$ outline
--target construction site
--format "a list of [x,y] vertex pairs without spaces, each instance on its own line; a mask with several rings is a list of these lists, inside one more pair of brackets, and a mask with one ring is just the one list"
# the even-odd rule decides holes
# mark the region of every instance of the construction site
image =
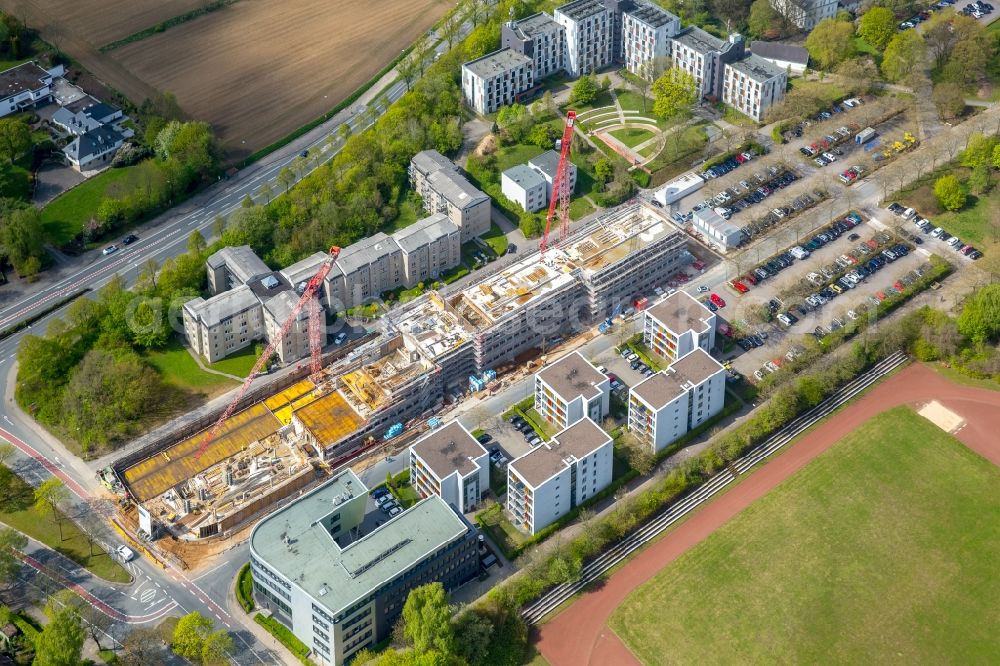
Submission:
[[[121,492],[148,512],[160,535],[170,535],[170,541],[190,543],[232,535],[257,516],[370,451],[399,450],[470,392],[496,387],[523,365],[523,358],[537,357],[608,315],[615,303],[641,293],[694,259],[686,250],[685,237],[652,209],[640,203],[620,209],[601,218],[544,255],[530,254],[477,284],[448,293],[432,291],[390,312],[366,338],[346,346],[321,371],[293,373],[287,381],[272,382],[270,393],[239,402],[242,392],[214,426],[159,441],[116,461],[111,468]],[[126,519],[138,523],[134,510],[125,509]]]

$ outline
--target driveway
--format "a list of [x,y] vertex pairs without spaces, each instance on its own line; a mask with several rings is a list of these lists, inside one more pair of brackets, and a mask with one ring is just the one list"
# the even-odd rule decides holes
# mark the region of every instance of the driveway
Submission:
[[36,179],[33,197],[33,204],[40,208],[63,192],[85,181],[85,177],[70,166],[53,161],[48,161],[40,167],[36,174]]

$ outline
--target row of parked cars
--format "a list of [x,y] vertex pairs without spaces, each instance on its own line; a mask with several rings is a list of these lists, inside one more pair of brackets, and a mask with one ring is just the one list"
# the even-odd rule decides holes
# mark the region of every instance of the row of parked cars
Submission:
[[513,427],[522,434],[526,442],[532,447],[540,445],[543,441],[540,435],[535,431],[533,426],[522,417],[517,414],[511,418],[510,422]]
[[773,209],[762,217],[752,221],[743,227],[744,234],[748,239],[762,234],[792,214],[814,205],[816,201],[823,198],[824,194],[820,190],[815,190],[812,195],[807,193],[799,195],[789,205]]
[[[977,260],[982,257],[982,253],[970,244],[965,243],[957,237],[951,235],[941,227],[937,227],[928,219],[921,216],[911,208],[905,208],[894,201],[887,207],[889,211],[912,222],[924,233],[943,241],[955,251],[973,260]],[[920,243],[918,236],[914,241]]]
[[[798,176],[790,170],[776,166],[770,166],[766,171],[760,172],[723,190],[712,198],[703,201],[694,207],[693,211],[698,211],[707,208],[714,208],[715,212],[727,219],[737,212],[748,208],[752,205],[763,201],[777,190],[786,187],[796,180]],[[691,213],[687,213],[679,222],[690,218]],[[677,220],[679,214],[675,214],[673,219]]]
[[[648,377],[655,374],[651,367],[647,364],[634,352],[627,346],[620,349],[619,353],[622,358],[630,363],[630,367],[634,370],[638,372],[644,377]],[[601,370],[604,374],[608,374],[612,384],[612,391],[616,390],[615,382],[620,383],[619,379],[607,373],[605,369],[601,368]]]
[[991,4],[977,0],[977,2],[968,4],[959,12],[965,15],[974,17],[978,19],[990,14],[994,8]]
[[743,164],[752,160],[757,154],[755,150],[751,149],[745,152],[740,153],[724,161],[705,170],[702,174],[705,178],[710,179],[719,177],[734,170]]
[[378,507],[391,518],[397,515],[403,511],[402,507],[398,503],[387,488],[383,486],[375,489],[370,494],[375,501]]

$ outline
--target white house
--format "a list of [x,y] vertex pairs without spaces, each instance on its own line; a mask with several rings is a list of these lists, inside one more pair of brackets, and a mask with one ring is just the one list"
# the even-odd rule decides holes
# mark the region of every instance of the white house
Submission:
[[453,505],[462,513],[468,513],[480,503],[483,492],[489,488],[489,453],[457,420],[446,425],[430,430],[410,447],[410,483],[422,498],[437,494],[446,502]]
[[664,185],[654,193],[654,198],[664,206],[669,205],[679,200],[703,187],[705,183],[704,178],[695,172],[690,172]]
[[662,299],[644,311],[643,332],[644,345],[671,362],[699,348],[707,352],[714,345],[717,316],[684,290],[678,290]]
[[78,171],[97,169],[109,165],[117,151],[124,143],[125,139],[124,135],[116,129],[110,126],[100,126],[75,137],[64,149],[63,153],[71,165]]
[[538,13],[523,19],[505,23],[501,32],[501,43],[503,48],[509,48],[532,59],[533,65],[533,77],[536,82],[544,78],[563,70],[565,66],[566,45],[564,28],[549,15],[544,13]]
[[782,70],[792,75],[799,75],[803,74],[808,65],[809,53],[804,47],[775,42],[756,41],[751,43],[750,48],[751,53],[762,58]]
[[535,212],[545,207],[548,201],[547,197],[546,182],[537,172],[525,165],[521,164],[512,167],[502,172],[501,177],[502,194],[528,212]]
[[802,30],[810,30],[821,21],[826,18],[834,18],[838,10],[838,0],[770,0],[770,4],[776,11],[784,16]]
[[52,87],[53,77],[62,75],[63,69],[61,65],[51,70],[45,70],[34,61],[24,63],[0,72],[0,118],[30,108],[52,100]]
[[609,411],[610,380],[583,357],[578,351],[574,351],[536,373],[535,378],[534,407],[545,420],[559,428],[565,428],[583,418],[589,418],[600,424]]
[[667,370],[655,374],[634,386],[629,393],[628,423],[630,432],[655,453],[661,451],[678,438],[721,411],[725,398],[725,368],[701,348],[696,348],[672,363]]
[[[557,172],[560,154],[553,150],[549,150],[527,161],[527,165],[538,174],[542,177],[546,185],[546,201],[551,198]],[[574,193],[577,180],[577,166],[570,161],[567,161],[566,166],[568,184],[570,193]]]
[[542,444],[511,462],[508,467],[507,506],[515,526],[530,534],[534,534],[606,488],[612,480],[613,460],[613,439],[591,419],[584,418],[560,432],[548,442]]

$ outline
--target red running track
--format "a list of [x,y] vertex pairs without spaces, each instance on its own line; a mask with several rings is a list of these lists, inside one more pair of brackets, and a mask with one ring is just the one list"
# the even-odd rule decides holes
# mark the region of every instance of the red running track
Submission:
[[586,593],[550,621],[540,626],[537,648],[552,666],[626,666],[640,663],[607,625],[610,615],[636,587],[649,579],[666,566],[873,416],[899,405],[921,406],[934,399],[965,419],[966,424],[954,434],[963,444],[1000,466],[1000,439],[994,435],[1000,431],[1000,392],[955,384],[923,365],[915,364],[897,373],[748,476],[745,480],[701,509],[614,574],[597,590]]

